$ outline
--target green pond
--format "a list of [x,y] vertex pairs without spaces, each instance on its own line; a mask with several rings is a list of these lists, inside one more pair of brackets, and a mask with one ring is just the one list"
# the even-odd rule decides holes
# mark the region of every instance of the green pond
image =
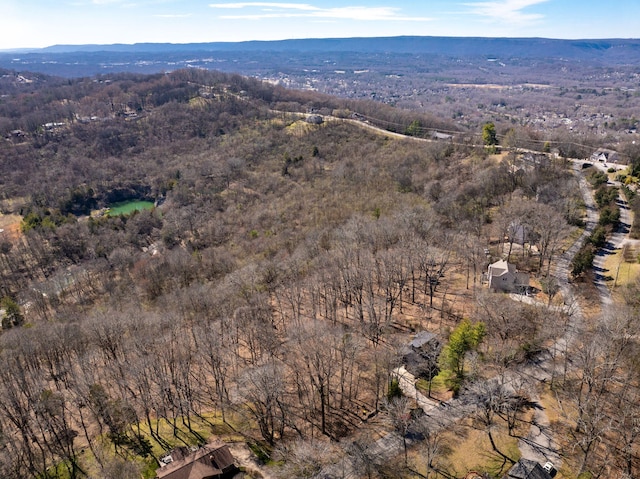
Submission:
[[151,209],[154,207],[154,203],[150,201],[135,200],[117,203],[110,206],[107,213],[110,216],[126,215],[131,213],[134,211],[138,211],[147,209]]

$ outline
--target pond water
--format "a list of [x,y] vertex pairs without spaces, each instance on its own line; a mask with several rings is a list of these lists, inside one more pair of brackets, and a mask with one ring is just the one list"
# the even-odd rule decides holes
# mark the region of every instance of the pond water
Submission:
[[126,215],[136,211],[151,209],[154,207],[154,202],[149,201],[137,200],[128,201],[117,203],[112,204],[107,212],[107,216],[111,216]]

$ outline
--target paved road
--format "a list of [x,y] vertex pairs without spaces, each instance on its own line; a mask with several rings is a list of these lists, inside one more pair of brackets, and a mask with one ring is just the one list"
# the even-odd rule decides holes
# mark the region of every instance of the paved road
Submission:
[[[622,248],[625,243],[639,244],[639,241],[629,239],[629,232],[633,221],[631,212],[621,192],[616,202],[620,208],[620,217],[619,226],[609,238],[605,246],[598,251],[593,263],[594,275],[594,283],[600,297],[603,313],[614,304],[606,281],[611,277],[615,278],[617,271],[610,271],[604,268],[608,255],[615,254],[615,250]],[[593,225],[597,224],[598,214],[591,190],[585,180],[581,178],[581,191],[584,201],[587,206],[588,222]],[[600,163],[574,159],[573,164],[575,170],[579,172],[583,164],[588,163],[605,173],[610,167],[620,171],[628,168],[628,166],[615,163]],[[608,183],[617,187],[621,186],[620,182],[614,181]],[[589,235],[592,229],[588,227]]]
[[[554,438],[549,419],[544,409],[534,409],[531,427],[527,436],[519,440],[518,446],[522,457],[527,459],[534,460],[542,464],[548,461],[552,462],[557,467],[561,466],[562,460],[559,453],[560,448]],[[538,402],[539,398],[535,396],[531,396],[531,401]]]
[[[580,173],[584,160],[573,160],[574,170],[578,176],[580,189],[586,208],[586,223],[584,233],[557,259],[553,273],[559,284],[564,300],[564,307],[570,311],[569,320],[564,335],[556,340],[552,348],[558,351],[566,351],[574,340],[583,320],[582,311],[574,293],[572,285],[568,282],[571,266],[571,261],[585,240],[595,230],[599,216],[590,186]],[[541,408],[534,411],[534,421],[528,435],[519,442],[519,447],[523,457],[543,463],[548,459],[559,467],[561,461],[556,444],[551,433],[548,417]],[[603,267],[607,257],[629,240],[628,235],[632,219],[628,205],[621,197],[617,200],[621,210],[620,226],[609,239],[605,247],[598,252],[594,261],[595,283],[602,304],[603,314],[613,303],[610,291],[606,284],[605,277],[613,275]],[[538,364],[535,371],[530,371],[537,379],[545,381],[551,379],[551,370],[554,366],[550,356]],[[613,166],[619,170],[627,167],[623,165],[604,165],[595,163],[595,167],[605,171],[609,166]],[[532,397],[533,402],[538,398]]]
[[[557,258],[552,273],[559,285],[564,302],[563,309],[570,314],[564,334],[548,350],[567,351],[576,338],[583,321],[583,313],[569,280],[572,259],[579,250],[587,237],[593,232],[598,222],[599,216],[590,187],[581,173],[582,165],[589,161],[573,159],[572,164],[579,181],[579,186],[586,208],[585,228],[581,236]],[[473,406],[465,405],[460,399],[454,399],[446,403],[437,403],[422,395],[415,387],[415,378],[402,367],[394,371],[399,380],[399,385],[405,395],[416,399],[417,403],[426,413],[423,421],[428,422],[431,429],[445,428],[473,413]],[[543,408],[535,409],[530,430],[526,437],[520,439],[519,446],[522,457],[540,462],[552,461],[558,467],[561,463],[558,446],[554,439],[548,417]],[[555,365],[551,354],[547,354],[536,364],[527,365],[520,370],[510,375],[505,381],[515,383],[524,380],[530,384],[547,381],[551,379]],[[388,433],[369,447],[369,457],[375,457],[382,461],[399,453],[402,449],[402,439],[397,433]],[[625,202],[620,199],[621,213],[621,227],[611,238],[608,245],[610,250],[618,249],[628,238],[628,232],[631,222],[630,212]],[[339,464],[331,465],[323,470],[323,477],[354,479],[359,476],[354,473],[352,465],[344,461]],[[600,294],[603,309],[612,303],[610,292],[603,279],[597,277],[596,286]],[[355,120],[345,120],[390,136],[402,137],[420,141],[434,141],[392,133],[372,125]],[[595,167],[606,171],[609,166],[618,170],[625,169],[626,165],[594,163]],[[602,268],[605,255],[601,254],[594,262],[594,266]],[[530,398],[533,402],[539,402],[539,398],[534,395]],[[407,443],[411,444],[414,440],[410,438]]]
[[[560,289],[564,303],[562,309],[569,313],[569,318],[563,335],[557,338],[554,344],[548,349],[558,351],[567,351],[576,338],[583,321],[582,310],[574,292],[574,288],[569,281],[572,259],[579,250],[587,237],[593,232],[597,224],[599,216],[589,185],[580,173],[583,162],[577,160],[573,162],[574,171],[579,180],[579,187],[586,209],[585,229],[579,238],[557,258],[552,273],[556,279]],[[552,461],[559,468],[561,461],[557,444],[554,440],[548,417],[544,409],[535,409],[532,425],[527,436],[519,440],[519,447],[522,457],[542,463]],[[530,382],[541,381],[545,382],[551,379],[555,365],[551,354],[547,354],[536,365],[528,365],[519,372],[519,378],[528,377]],[[531,397],[532,402],[538,402],[539,398],[535,395]]]
[[[617,274],[616,270],[611,271],[606,268],[605,264],[609,255],[615,254],[616,250],[622,248],[625,243],[637,243],[637,241],[629,239],[629,233],[632,222],[631,212],[621,193],[616,201],[620,209],[620,218],[619,225],[614,233],[609,237],[605,246],[598,251],[594,260],[593,268],[595,273],[595,285],[599,293],[603,309],[603,313],[614,304],[611,296],[611,292],[607,284],[608,278],[614,278]],[[619,182],[614,182],[614,186],[620,186]]]

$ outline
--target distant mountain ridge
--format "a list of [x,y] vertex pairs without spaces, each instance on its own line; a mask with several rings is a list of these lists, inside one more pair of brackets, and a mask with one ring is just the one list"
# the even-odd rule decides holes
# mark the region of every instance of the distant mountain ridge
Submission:
[[307,39],[295,40],[199,43],[178,44],[164,43],[115,44],[109,45],[56,45],[41,49],[0,52],[0,67],[8,70],[34,72],[63,77],[81,77],[122,72],[147,74],[171,71],[183,68],[204,68],[263,78],[291,78],[295,75],[300,83],[313,72],[321,76],[344,70],[400,71],[408,73],[440,68],[450,77],[462,66],[458,62],[464,59],[466,74],[470,74],[469,64],[475,64],[476,72],[484,69],[488,60],[495,60],[498,66],[535,70],[523,76],[546,75],[539,65],[554,65],[554,71],[565,66],[575,71],[588,67],[592,69],[590,75],[603,73],[597,69],[625,69],[634,71],[640,63],[640,39],[564,40],[541,38],[435,37],[423,36],[402,36],[396,37]]
[[152,43],[93,45],[56,45],[31,52],[36,53],[109,52],[135,53],[186,52],[195,51],[240,52],[244,51],[251,52],[263,51],[272,52],[336,52],[432,54],[456,56],[476,56],[481,55],[503,57],[585,59],[604,59],[615,62],[632,62],[640,58],[640,39],[561,40],[557,39],[535,38],[446,37],[412,36],[394,37],[306,39],[271,41],[223,42],[178,44],[168,43]]

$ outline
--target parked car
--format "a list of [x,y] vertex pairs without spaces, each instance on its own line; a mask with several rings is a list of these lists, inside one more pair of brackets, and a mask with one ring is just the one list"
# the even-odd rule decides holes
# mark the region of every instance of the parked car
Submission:
[[557,472],[553,463],[549,461],[548,461],[543,465],[543,469],[553,478],[556,474]]

